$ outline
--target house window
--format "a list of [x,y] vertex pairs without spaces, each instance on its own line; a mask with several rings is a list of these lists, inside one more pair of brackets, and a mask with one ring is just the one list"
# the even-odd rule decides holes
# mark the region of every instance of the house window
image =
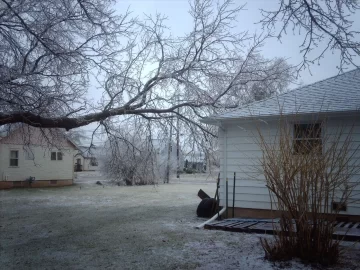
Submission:
[[51,160],[63,160],[63,156],[62,152],[51,152]]
[[335,211],[347,211],[347,205],[344,203],[336,202],[332,202],[332,210]]
[[15,167],[17,167],[19,163],[19,151],[17,150],[11,150],[10,153],[10,166]]
[[294,124],[294,153],[297,154],[309,154],[311,153],[322,154],[322,149],[321,128],[321,124],[318,123],[314,124]]

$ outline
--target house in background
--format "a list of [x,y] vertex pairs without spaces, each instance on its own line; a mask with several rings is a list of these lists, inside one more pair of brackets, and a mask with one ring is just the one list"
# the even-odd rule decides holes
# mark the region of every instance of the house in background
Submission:
[[[312,138],[306,137],[294,138],[294,140],[311,140],[320,143],[326,134],[336,134],[339,126],[352,131],[353,151],[359,149],[360,141],[360,68],[328,79],[324,80],[260,101],[255,102],[235,110],[203,119],[204,123],[219,126],[221,188],[220,193],[220,205],[225,206],[226,191],[225,190],[226,178],[230,179],[228,196],[229,206],[232,206],[233,190],[233,176],[236,171],[235,206],[235,215],[243,217],[268,218],[272,216],[269,192],[265,184],[264,175],[259,175],[259,171],[254,164],[258,164],[262,154],[260,147],[255,141],[254,137],[258,134],[258,129],[269,137],[277,135],[281,116],[291,120],[297,118],[293,125],[295,129],[300,127],[304,129],[308,126],[323,122],[324,126],[318,134]],[[349,204],[340,214],[349,216],[353,219],[360,220],[360,201]],[[360,184],[355,191],[354,198],[360,200]],[[360,155],[353,155],[355,164],[360,159]],[[360,175],[354,175],[354,181],[360,181]]]
[[37,128],[27,126],[8,131],[3,131],[0,140],[0,189],[16,187],[37,187],[60,186],[73,185],[74,171],[73,167],[75,155],[78,151],[77,147],[66,137],[62,131],[56,129],[48,130],[45,129],[41,130]]
[[184,169],[187,170],[193,170],[197,172],[205,172],[207,168],[207,166],[206,155],[201,151],[197,151],[193,150],[195,151],[190,151],[184,155],[185,162],[184,165]]
[[97,153],[98,153],[97,148],[96,146],[89,147],[85,146],[78,146],[79,151],[78,152],[75,156],[74,163],[74,170],[77,171],[98,171],[100,166],[99,165],[99,161]]

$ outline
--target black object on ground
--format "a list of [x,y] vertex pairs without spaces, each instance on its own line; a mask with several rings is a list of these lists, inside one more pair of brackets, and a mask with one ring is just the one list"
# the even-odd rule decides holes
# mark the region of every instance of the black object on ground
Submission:
[[96,184],[99,185],[104,185],[99,181],[97,181]]
[[206,198],[202,200],[198,206],[197,211],[197,216],[200,217],[208,218],[211,217],[216,214],[216,208],[218,208],[213,206],[217,204],[217,201],[213,198]]
[[202,200],[208,198],[209,198],[211,197],[202,190],[201,188],[198,192],[198,198],[199,196]]

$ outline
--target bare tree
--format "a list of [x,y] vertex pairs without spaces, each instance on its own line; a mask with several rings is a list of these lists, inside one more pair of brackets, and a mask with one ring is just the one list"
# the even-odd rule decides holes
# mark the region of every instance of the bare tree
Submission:
[[120,128],[116,135],[110,135],[108,140],[105,144],[105,151],[104,153],[102,171],[116,183],[120,184],[122,183],[128,185],[144,185],[157,183],[159,176],[155,149],[153,146],[151,138],[144,136],[143,129],[135,125],[130,129],[124,129]]
[[[282,87],[291,81],[291,67],[282,59],[266,59],[260,55],[261,47],[268,36],[264,35],[252,36],[245,32],[237,33],[233,30],[236,17],[243,7],[234,5],[233,1],[216,2],[209,0],[193,1],[190,6],[190,14],[193,21],[193,29],[183,36],[173,37],[166,25],[165,17],[158,14],[140,19],[131,19],[128,12],[120,16],[111,11],[110,2],[103,0],[92,1],[74,0],[47,0],[41,1],[19,0],[13,1],[1,0],[0,11],[0,36],[1,42],[0,59],[0,125],[22,122],[35,127],[50,128],[58,127],[68,130],[97,121],[105,132],[114,132],[120,122],[135,118],[157,131],[170,125],[170,119],[178,116],[182,131],[196,132],[209,135],[214,133],[205,125],[199,124],[196,119],[215,112],[237,107],[256,83],[265,86]],[[90,82],[95,80],[103,91],[102,98],[97,104],[85,98]]]
[[[358,57],[360,56],[360,31],[353,26],[353,20],[349,17],[357,15],[360,8],[359,1],[353,0],[338,0],[334,1],[330,0],[281,0],[280,5],[277,9],[272,11],[266,10],[261,10],[263,17],[261,23],[266,27],[272,31],[278,31],[277,37],[280,39],[288,30],[297,31],[304,34],[304,40],[300,46],[303,59],[298,69],[308,68],[310,64],[318,62],[323,58],[326,51],[340,51],[340,63],[339,67],[341,71],[347,65],[359,67]],[[314,55],[310,53],[317,48],[318,48]],[[280,27],[279,32],[276,27]]]

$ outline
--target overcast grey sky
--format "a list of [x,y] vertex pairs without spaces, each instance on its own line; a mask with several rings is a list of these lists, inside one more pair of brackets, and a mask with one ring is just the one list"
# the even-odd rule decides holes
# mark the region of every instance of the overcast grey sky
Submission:
[[[150,14],[161,13],[168,17],[168,24],[174,36],[183,34],[191,30],[192,22],[189,13],[188,15],[189,5],[188,0],[119,0],[115,7],[116,11],[121,13],[129,7],[133,11],[134,15]],[[279,0],[253,0],[249,1],[235,0],[239,5],[246,4],[245,10],[239,13],[238,20],[238,27],[233,31],[249,31],[250,34],[255,32],[260,33],[262,30],[260,24],[256,24],[262,19],[259,9],[270,10],[274,10],[279,7]],[[263,49],[263,55],[268,58],[277,57],[287,57],[290,64],[298,64],[302,58],[299,47],[303,39],[303,35],[293,34],[290,30],[288,35],[283,37],[280,43],[276,38],[267,41]],[[333,54],[329,51],[322,60],[320,66],[314,64],[311,68],[312,75],[307,71],[302,71],[300,80],[307,84],[336,75],[339,71],[335,68],[339,63],[339,54]],[[353,28],[360,31],[360,14],[358,19],[353,15],[354,23]]]
[[[192,30],[192,21],[189,14],[189,4],[188,0],[118,0],[115,6],[115,10],[119,13],[124,13],[128,8],[132,11],[134,16],[143,16],[143,14],[151,14],[160,13],[168,17],[167,25],[170,29],[173,36],[180,36]],[[301,45],[304,36],[298,33],[294,34],[289,30],[288,35],[282,37],[281,42],[275,38],[267,40],[263,48],[262,55],[268,58],[279,57],[287,58],[289,63],[295,65],[300,63],[302,59],[299,46]],[[256,23],[261,20],[260,8],[267,10],[276,10],[279,6],[279,0],[253,0],[249,1],[235,0],[238,5],[246,4],[245,10],[240,12],[237,21],[237,27],[233,30],[238,32],[249,31],[249,34],[257,32],[262,33],[261,25]],[[338,74],[338,70],[336,67],[339,63],[339,54],[335,53],[327,52],[319,65],[311,65],[311,75],[309,70],[302,71],[300,75],[299,82],[305,84],[309,84]],[[353,29],[360,30],[360,15],[358,14],[351,18],[354,20]],[[102,91],[92,89],[89,94],[95,99],[100,97]],[[84,128],[90,131],[94,126],[90,125]]]

